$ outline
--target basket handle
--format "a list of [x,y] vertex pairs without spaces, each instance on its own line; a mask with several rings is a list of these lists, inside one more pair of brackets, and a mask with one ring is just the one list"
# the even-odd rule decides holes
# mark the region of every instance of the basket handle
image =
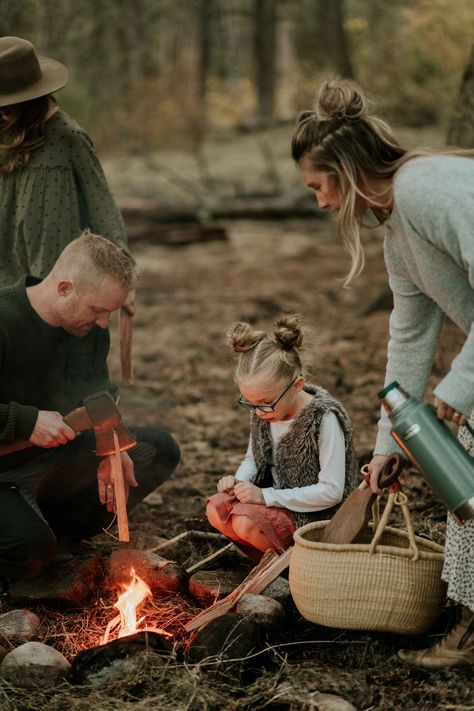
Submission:
[[389,494],[386,506],[376,528],[375,532],[370,545],[370,553],[374,554],[388,522],[389,517],[395,504],[401,507],[407,531],[409,543],[409,548],[413,554],[412,561],[418,561],[420,554],[416,541],[410,514],[407,502],[407,496],[401,491],[396,491]]

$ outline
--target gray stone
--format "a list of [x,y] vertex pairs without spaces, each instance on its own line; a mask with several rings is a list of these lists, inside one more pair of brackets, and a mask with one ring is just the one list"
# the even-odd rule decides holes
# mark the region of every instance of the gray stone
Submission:
[[192,640],[187,651],[187,658],[190,663],[198,663],[210,658],[220,662],[225,662],[226,675],[229,671],[240,669],[242,663],[247,657],[263,650],[265,643],[264,635],[259,625],[249,618],[245,618],[231,611],[212,620],[200,630]]
[[50,646],[37,642],[28,642],[21,645],[5,656],[0,666],[0,673],[2,677],[11,683],[21,687],[39,686],[44,687],[50,686],[58,682],[61,678],[65,678],[69,672],[70,664],[62,654]]
[[159,506],[163,505],[163,497],[160,492],[155,490],[151,492],[148,496],[144,498],[142,503],[144,503],[150,506]]
[[217,599],[225,597],[229,594],[244,580],[248,573],[245,571],[233,571],[218,569],[210,571],[204,570],[196,572],[189,580],[189,593],[194,597],[206,605],[210,605]]
[[124,548],[114,551],[109,560],[108,567],[108,582],[115,586],[120,586],[129,582],[132,567],[138,576],[144,580],[150,588],[153,595],[168,593],[186,593],[188,576],[186,572],[178,563],[163,558],[155,553],[133,549]]
[[18,609],[0,615],[0,634],[10,640],[21,640],[28,641],[33,639],[37,636],[40,625],[40,618],[34,613],[28,610]]
[[267,596],[252,594],[244,594],[237,603],[236,612],[245,617],[249,617],[253,619],[266,630],[276,630],[284,625],[285,617],[285,611],[281,603]]
[[348,701],[342,697],[331,693],[324,693],[316,690],[312,691],[306,689],[304,693],[296,689],[289,683],[282,683],[276,689],[276,694],[279,701],[286,705],[291,705],[291,709],[302,711],[357,711],[357,708]]
[[10,589],[10,602],[15,605],[27,605],[33,602],[38,603],[57,605],[67,607],[81,607],[87,600],[93,591],[98,588],[103,579],[103,558],[99,552],[86,558],[78,559],[76,558],[69,562],[63,563],[58,562],[52,563],[38,576],[31,580],[15,582]]
[[272,598],[280,603],[284,608],[294,605],[292,598],[288,580],[280,576],[279,576],[266,587],[261,593],[261,594]]

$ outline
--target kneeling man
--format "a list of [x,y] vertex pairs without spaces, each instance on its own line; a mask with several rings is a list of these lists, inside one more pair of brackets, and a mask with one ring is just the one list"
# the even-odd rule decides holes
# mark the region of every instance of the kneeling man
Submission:
[[[82,404],[84,397],[102,390],[115,391],[108,374],[107,361],[110,340],[107,326],[112,312],[120,308],[135,285],[136,275],[133,266],[125,254],[109,240],[86,232],[66,247],[45,279],[27,276],[14,285],[0,289],[0,446],[21,438],[35,445],[0,457],[0,581],[35,577],[53,557],[59,539],[78,540],[98,533],[112,521],[111,505],[104,506],[104,492],[111,483],[110,458],[98,460],[94,451],[95,442],[92,430],[78,435],[63,421],[63,416]],[[171,475],[179,460],[179,447],[169,433],[159,428],[130,427],[137,446],[122,454],[124,476],[130,487],[129,510]],[[98,482],[101,490],[101,502],[98,493]]]

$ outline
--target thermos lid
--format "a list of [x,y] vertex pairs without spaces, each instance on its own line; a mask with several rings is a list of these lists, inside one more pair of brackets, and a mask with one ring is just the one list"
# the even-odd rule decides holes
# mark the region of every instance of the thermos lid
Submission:
[[397,381],[393,381],[393,382],[386,386],[381,390],[377,393],[379,398],[384,398],[387,393],[396,388],[397,388],[401,387]]

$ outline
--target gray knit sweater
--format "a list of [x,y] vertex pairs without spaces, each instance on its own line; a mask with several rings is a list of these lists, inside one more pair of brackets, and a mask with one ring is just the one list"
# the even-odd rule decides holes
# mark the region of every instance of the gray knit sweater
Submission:
[[[404,165],[394,179],[394,209],[388,223],[384,245],[385,260],[394,297],[394,307],[390,319],[390,333],[385,384],[397,380],[411,394],[423,400],[444,317],[448,316],[467,335],[464,345],[451,364],[450,370],[433,391],[438,397],[465,414],[469,414],[474,406],[474,159],[452,156],[433,155],[415,158]],[[388,416],[382,411],[375,453],[387,454],[397,448],[391,436]]]

